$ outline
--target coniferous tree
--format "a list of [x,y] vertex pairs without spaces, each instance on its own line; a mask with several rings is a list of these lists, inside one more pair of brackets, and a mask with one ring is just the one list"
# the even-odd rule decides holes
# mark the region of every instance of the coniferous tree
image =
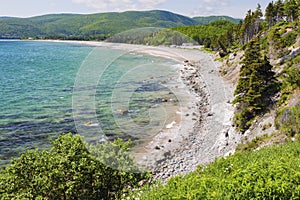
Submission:
[[276,15],[275,17],[276,23],[281,22],[283,19],[284,21],[284,5],[282,1],[283,0],[277,0],[274,5]]
[[298,19],[299,9],[300,9],[297,4],[296,0],[285,0],[284,5],[284,10],[286,18],[287,21],[292,22]]
[[242,62],[242,67],[240,71],[240,76],[237,87],[234,93],[236,95],[235,99],[233,103],[237,104],[237,111],[235,117],[235,122],[239,130],[243,132],[247,130],[250,126],[253,119],[258,115],[265,111],[272,102],[272,97],[277,91],[277,82],[275,78],[275,74],[272,70],[272,66],[269,62],[266,56],[262,59],[260,52],[260,46],[257,38],[250,41],[247,48],[245,52],[244,58]]
[[265,13],[265,18],[268,25],[268,28],[273,27],[271,26],[275,25],[275,18],[276,14],[273,2],[270,2],[266,8]]
[[296,0],[296,5],[298,9],[297,15],[298,17],[298,19],[296,20],[300,20],[300,8],[299,10],[300,6],[300,0]]
[[254,36],[258,34],[261,29],[261,18],[263,15],[262,13],[260,4],[259,3],[255,11],[253,12],[250,10],[248,11],[243,23],[240,29],[240,42],[241,44],[245,44],[251,40]]
[[247,94],[249,87],[250,76],[252,73],[252,68],[249,67],[252,63],[256,61],[258,62],[260,55],[260,48],[258,43],[254,42],[254,40],[248,44],[248,47],[244,55],[244,58],[242,62],[242,66],[240,70],[240,77],[238,83],[238,84],[234,93],[234,95],[238,95],[235,100],[236,101],[242,101],[246,94]]
[[241,27],[240,32],[240,43],[243,44],[247,43],[250,39],[250,29],[251,25],[252,11],[250,10],[248,10],[247,14]]
[[253,29],[253,33],[252,37],[257,34],[258,34],[261,29],[261,17],[263,17],[263,14],[261,9],[261,5],[259,4],[258,4],[256,9],[253,14],[252,20],[253,22],[252,21]]

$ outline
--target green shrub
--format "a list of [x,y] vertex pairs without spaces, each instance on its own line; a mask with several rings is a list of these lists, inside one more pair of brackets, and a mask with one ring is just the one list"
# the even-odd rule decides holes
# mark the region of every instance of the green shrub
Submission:
[[276,128],[280,130],[280,131],[284,133],[288,136],[295,136],[295,135],[300,133],[300,104],[299,102],[296,106],[292,107],[288,107],[281,110],[277,112],[277,116],[275,122]]
[[299,89],[300,85],[300,68],[292,67],[290,67],[290,68],[286,70],[286,76],[287,74],[286,80],[289,85],[290,85],[294,88],[298,87]]
[[261,137],[256,137],[251,141],[246,143],[242,143],[240,144],[236,147],[236,151],[239,152],[252,151],[254,150],[261,145],[261,143],[271,137],[266,134]]
[[[87,146],[79,135],[66,134],[59,136],[56,140],[51,142],[53,147],[48,151],[31,150],[27,152],[11,162],[11,165],[2,170],[0,177],[0,189],[1,199],[113,199],[122,193],[124,189],[135,186],[138,182],[145,177],[145,174],[136,173],[118,170],[102,163],[99,159],[91,154],[88,150]],[[105,151],[105,155],[107,159],[115,160],[116,154]],[[128,147],[126,143],[123,146],[120,141],[116,141],[120,148],[121,154],[123,147]],[[100,153],[95,146],[93,151],[100,155]],[[126,159],[131,159],[125,156]]]
[[272,125],[270,122],[268,124],[264,124],[262,127],[263,132],[264,131],[269,128],[273,126]]
[[281,40],[282,42],[282,46],[284,47],[288,47],[295,43],[296,37],[297,39],[298,33],[295,31],[291,31],[283,35]]
[[292,61],[288,63],[288,65],[281,73],[281,74],[280,78],[282,83],[281,85],[281,89],[280,98],[278,104],[281,105],[285,104],[290,98],[293,93],[293,91],[299,90],[300,86],[300,68],[296,66],[298,65],[296,63],[300,57],[300,56],[296,57],[292,60]]
[[236,111],[235,115],[234,116],[234,122],[236,125],[238,130],[244,133],[251,125],[253,121],[255,116],[253,112],[251,112],[251,110],[247,108],[245,108],[240,111]]

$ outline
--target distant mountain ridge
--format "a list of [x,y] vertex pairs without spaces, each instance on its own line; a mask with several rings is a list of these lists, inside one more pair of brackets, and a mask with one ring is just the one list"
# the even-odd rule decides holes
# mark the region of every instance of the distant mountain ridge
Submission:
[[230,17],[224,16],[200,17],[192,18],[166,11],[158,10],[154,10],[150,11],[130,11],[119,13],[115,12],[94,14],[52,14],[27,18],[4,17],[0,17],[0,38],[17,38],[40,37],[72,37],[76,38],[93,37],[99,39],[102,37],[108,37],[111,35],[132,29],[144,27],[156,27],[167,28],[183,26],[188,26],[208,24],[210,22],[222,19],[236,22],[238,20]]
[[215,21],[220,20],[224,20],[229,21],[234,23],[238,23],[243,19],[239,19],[227,16],[209,16],[205,17],[194,17],[193,20],[195,20],[199,25],[203,25],[208,24]]

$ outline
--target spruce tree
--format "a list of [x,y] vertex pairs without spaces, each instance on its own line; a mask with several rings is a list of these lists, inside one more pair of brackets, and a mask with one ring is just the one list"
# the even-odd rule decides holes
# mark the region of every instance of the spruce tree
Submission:
[[240,72],[240,76],[237,87],[234,93],[236,95],[235,99],[233,103],[237,105],[237,109],[235,117],[235,122],[239,130],[243,132],[247,130],[250,126],[253,119],[258,115],[262,113],[267,109],[269,105],[272,105],[272,97],[277,91],[277,82],[275,78],[275,74],[272,70],[272,66],[269,62],[266,56],[262,58],[260,51],[260,47],[258,39],[255,39],[250,41],[246,50],[245,53]]
[[261,18],[263,15],[260,4],[259,3],[255,11],[253,12],[250,10],[248,10],[247,14],[241,27],[239,32],[240,38],[240,43],[243,44],[244,44],[250,41],[254,36],[258,34],[262,27],[261,26]]
[[284,18],[284,5],[282,1],[283,0],[278,0],[275,2],[274,9],[275,7],[276,19],[276,23],[281,22]]
[[250,41],[244,55],[244,58],[242,62],[242,66],[240,70],[240,78],[239,78],[237,87],[234,93],[235,95],[239,95],[236,97],[236,101],[239,101],[244,98],[244,97],[248,91],[249,87],[250,76],[253,72],[252,73],[252,68],[249,67],[255,60],[258,61],[260,56],[260,48],[258,43],[253,40],[251,41]]
[[252,21],[253,27],[253,31],[252,36],[251,38],[257,34],[258,34],[261,29],[261,17],[263,17],[263,14],[261,9],[261,5],[259,4],[258,4],[256,9],[253,14],[252,20],[253,22]]
[[270,2],[266,8],[265,13],[265,18],[269,28],[273,26],[274,24],[275,26],[275,17],[276,15],[274,6],[273,2]]
[[248,10],[247,14],[243,22],[239,32],[240,38],[240,43],[243,44],[247,43],[251,38],[250,33],[251,23],[252,15],[252,11],[250,10]]
[[286,18],[287,21],[292,22],[298,19],[299,9],[298,5],[297,4],[296,0],[285,0],[284,5],[284,10]]
[[[298,9],[297,13],[297,15],[298,19],[295,20],[300,20],[300,9]],[[296,4],[297,8],[299,8],[300,6],[300,0],[296,0]]]

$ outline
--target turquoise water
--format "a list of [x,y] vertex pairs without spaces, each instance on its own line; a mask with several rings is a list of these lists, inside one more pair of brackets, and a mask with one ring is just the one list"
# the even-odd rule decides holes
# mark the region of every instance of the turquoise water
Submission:
[[[137,144],[154,135],[174,116],[178,103],[171,89],[176,83],[177,74],[172,61],[139,54],[105,48],[96,48],[88,46],[68,43],[38,42],[30,41],[0,41],[0,147],[0,164],[6,164],[9,159],[28,149],[38,148],[43,149],[49,147],[49,138],[55,138],[58,134],[67,132],[78,133],[84,136],[87,141],[96,142],[106,139],[110,140],[117,137],[133,140]],[[165,99],[172,100],[166,103]]]

